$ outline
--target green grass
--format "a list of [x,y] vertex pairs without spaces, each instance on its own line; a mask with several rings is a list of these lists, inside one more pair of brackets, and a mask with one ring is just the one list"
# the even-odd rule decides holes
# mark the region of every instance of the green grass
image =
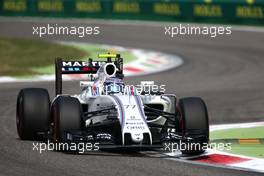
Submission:
[[77,49],[81,49],[81,50],[85,51],[90,54],[89,57],[93,58],[97,58],[99,53],[111,53],[115,54],[119,53],[124,60],[124,63],[128,63],[138,58],[136,58],[136,57],[129,52],[125,51],[123,51],[120,53],[113,48],[114,49],[109,48],[105,48],[101,45],[95,44],[75,43],[71,44],[70,42],[69,45]]
[[234,138],[238,139],[245,138],[264,138],[264,127],[255,127],[253,128],[237,128],[224,130],[214,131],[210,133],[210,138],[213,139],[229,139]]
[[0,76],[27,76],[29,75],[40,74],[30,68],[38,68],[48,66],[54,64],[54,57],[62,57],[67,59],[74,58],[81,58],[87,54],[87,53],[79,49],[68,46],[62,45],[41,40],[23,39],[0,38],[0,64],[1,62]]
[[229,152],[235,154],[239,154],[247,156],[262,158],[264,158],[264,145],[262,144],[232,144],[231,147],[232,150],[226,152]]
[[[0,61],[1,63],[0,76],[15,76],[19,78],[31,78],[35,75],[48,74],[54,74],[54,58],[59,57],[63,58],[67,60],[85,60],[89,58],[93,58],[97,60],[98,54],[111,52],[112,53],[119,53],[111,48],[106,48],[101,45],[94,44],[76,43],[57,43],[46,41],[41,40],[23,39],[14,39],[0,38]],[[124,63],[127,63],[137,59],[134,55],[127,51],[123,51],[119,54],[124,58]]]
[[[210,139],[213,140],[220,140],[219,142],[223,139],[249,139],[260,138],[264,138],[264,126],[260,127],[244,128],[237,128],[224,130],[214,131],[210,133]],[[231,150],[223,150],[226,152],[230,153],[237,154],[254,157],[263,158],[264,158],[264,144],[246,144],[232,143],[231,146]]]

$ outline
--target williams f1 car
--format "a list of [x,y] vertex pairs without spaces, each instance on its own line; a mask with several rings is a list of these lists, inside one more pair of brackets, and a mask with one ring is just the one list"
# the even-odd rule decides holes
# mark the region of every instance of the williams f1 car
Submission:
[[[25,88],[20,91],[17,98],[17,110],[16,121],[18,134],[21,140],[37,140],[41,137],[56,142],[77,142],[98,143],[101,148],[131,148],[140,150],[154,148],[160,148],[164,147],[164,143],[170,142],[187,144],[194,143],[203,146],[208,144],[209,136],[209,128],[207,108],[203,100],[198,97],[191,97],[178,99],[174,94],[165,94],[164,92],[144,91],[138,91],[135,87],[126,85],[123,80],[124,76],[123,71],[123,60],[119,54],[99,54],[100,60],[94,61],[92,58],[87,61],[67,61],[57,57],[55,64],[56,79],[55,84],[56,94],[55,98],[51,101],[48,91],[42,88]],[[79,81],[82,88],[80,94],[72,95],[62,94],[62,76],[65,74],[87,74],[87,81]],[[203,147],[191,148],[181,149],[182,153],[193,155],[204,153]],[[141,84],[144,87],[153,85],[152,81],[146,81]]]

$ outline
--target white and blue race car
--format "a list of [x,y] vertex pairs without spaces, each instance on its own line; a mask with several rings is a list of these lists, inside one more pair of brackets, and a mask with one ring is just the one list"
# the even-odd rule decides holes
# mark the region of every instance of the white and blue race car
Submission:
[[[119,54],[103,54],[99,55],[100,61],[94,61],[90,59],[87,61],[66,61],[57,57],[55,62],[56,70],[56,97],[51,101],[47,90],[40,88],[26,88],[21,90],[18,95],[17,102],[17,113],[16,120],[18,135],[23,140],[28,140],[47,139],[56,142],[62,142],[67,143],[72,142],[77,143],[82,142],[99,144],[99,148],[116,148],[140,150],[154,148],[161,148],[168,142],[189,144],[193,143],[203,146],[208,144],[209,138],[209,128],[207,108],[203,100],[197,97],[191,97],[178,99],[175,95],[151,90],[151,87],[155,82],[147,81],[141,83],[141,92],[134,86],[125,84],[123,80],[123,60]],[[72,95],[62,94],[62,74],[89,74],[90,81],[81,81],[79,85],[83,88],[80,94]],[[193,155],[204,153],[202,146],[197,148],[189,148],[181,149],[182,153]],[[105,58],[104,62],[101,58]]]

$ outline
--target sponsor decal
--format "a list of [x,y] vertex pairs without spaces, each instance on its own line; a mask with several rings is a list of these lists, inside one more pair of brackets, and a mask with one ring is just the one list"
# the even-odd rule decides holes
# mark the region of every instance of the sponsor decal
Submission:
[[126,122],[127,125],[144,125],[144,122]]
[[106,63],[104,62],[94,62],[78,61],[63,61],[62,63],[63,67],[80,67],[91,66],[90,63],[91,63],[93,67],[103,66],[102,65]]
[[145,128],[145,126],[127,126],[125,127],[129,130],[144,130]]

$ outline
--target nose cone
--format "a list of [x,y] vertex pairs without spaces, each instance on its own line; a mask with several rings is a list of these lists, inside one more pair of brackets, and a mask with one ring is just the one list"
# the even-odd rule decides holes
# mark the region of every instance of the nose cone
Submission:
[[131,136],[133,142],[138,143],[142,142],[143,140],[143,133],[132,133]]

